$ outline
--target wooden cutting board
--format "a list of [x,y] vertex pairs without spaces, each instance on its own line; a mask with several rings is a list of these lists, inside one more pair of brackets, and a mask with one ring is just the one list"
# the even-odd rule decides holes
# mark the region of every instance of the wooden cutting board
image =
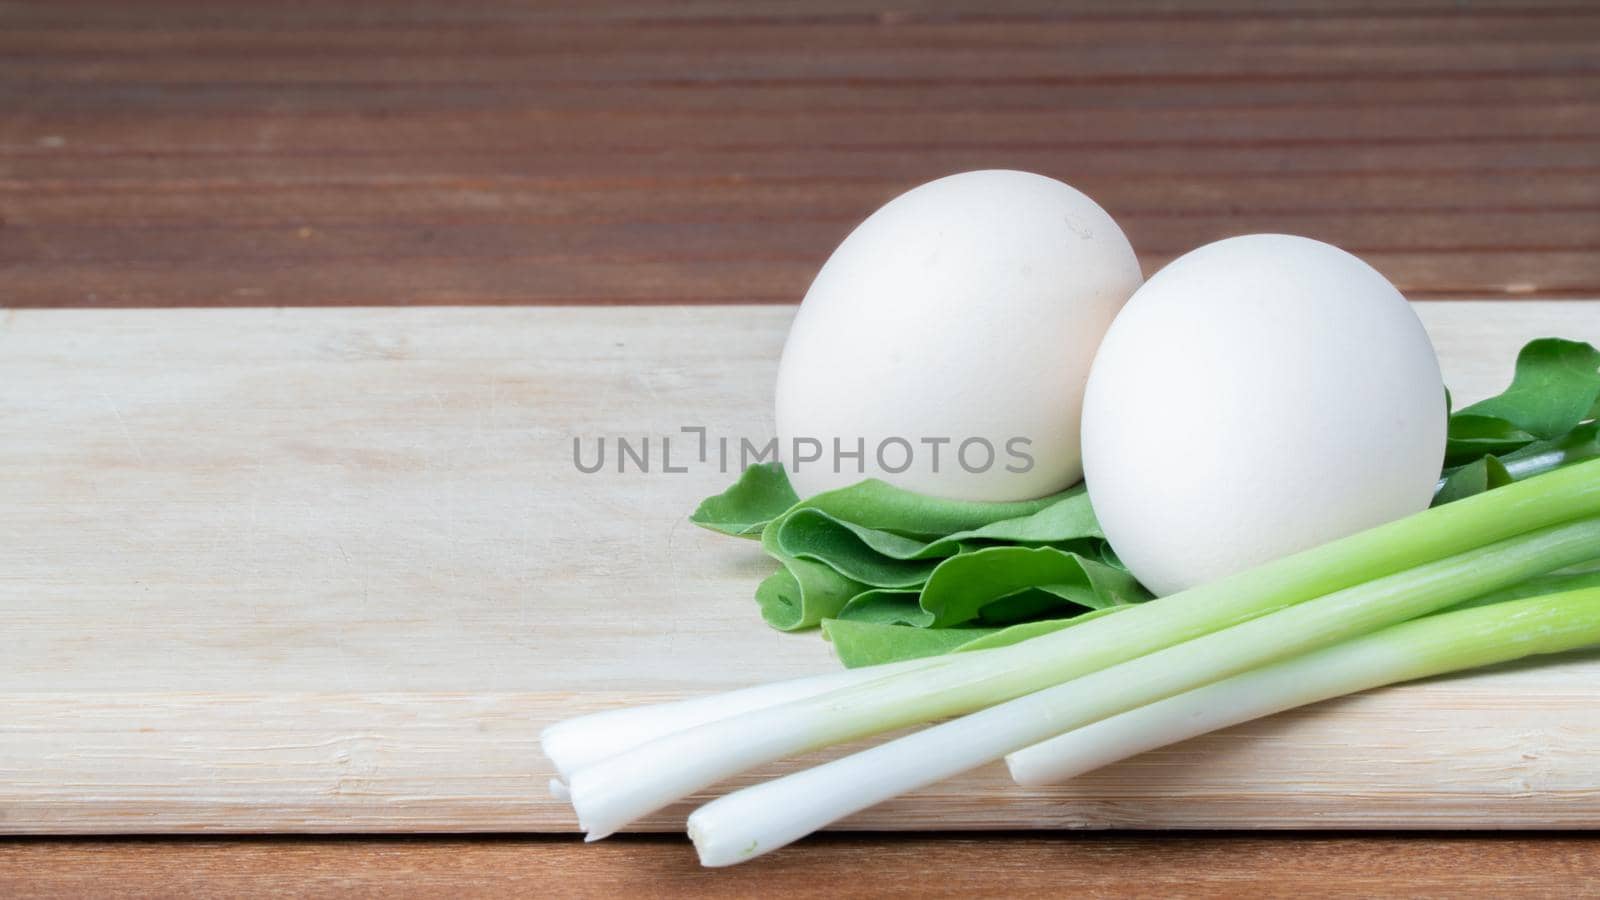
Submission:
[[[693,460],[685,425],[764,441],[771,433],[770,388],[790,308],[652,308],[0,311],[0,832],[573,830],[570,811],[547,798],[537,732],[550,720],[617,704],[657,700],[834,668],[827,645],[815,634],[781,635],[760,624],[749,594],[771,567],[753,545],[699,531],[684,520],[696,502],[732,477]],[[1014,788],[997,765],[869,811],[846,828],[1194,827],[1199,828],[1568,828],[1600,825],[1600,656],[1592,654],[1369,693],[1261,721],[1140,757],[1047,791]],[[1522,341],[1549,334],[1600,340],[1600,301],[1419,304],[1458,399],[1498,390]],[[577,471],[572,440],[652,437],[652,472]],[[687,473],[661,473],[658,442],[667,435]],[[687,805],[650,818],[645,829],[679,829]]]

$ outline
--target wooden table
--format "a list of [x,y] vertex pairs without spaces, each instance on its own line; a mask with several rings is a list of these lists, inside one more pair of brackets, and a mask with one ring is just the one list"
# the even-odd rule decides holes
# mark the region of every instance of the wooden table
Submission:
[[[1369,259],[1413,297],[1600,297],[1600,10],[1590,5],[1425,0],[1274,3],[1235,0],[957,4],[597,3],[582,7],[488,3],[244,4],[194,0],[57,0],[0,5],[0,301],[10,307],[482,304],[792,304],[844,231],[884,200],[925,179],[972,167],[1017,167],[1062,177],[1096,198],[1122,223],[1149,272],[1188,247],[1233,233],[1286,230],[1336,242]],[[679,839],[629,838],[590,848],[562,839],[25,840],[0,846],[0,895],[299,893],[747,894],[784,888],[800,894],[1387,892],[1425,894],[1600,891],[1600,841],[1586,836],[1061,835],[988,837],[831,836],[730,874],[694,871]]]

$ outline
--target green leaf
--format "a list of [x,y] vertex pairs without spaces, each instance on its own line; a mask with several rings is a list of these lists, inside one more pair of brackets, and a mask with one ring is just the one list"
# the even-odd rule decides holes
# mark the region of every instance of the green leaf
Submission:
[[1432,505],[1440,505],[1511,483],[1514,479],[1499,459],[1490,455],[1453,469],[1444,478],[1442,484],[1436,492]]
[[1005,627],[978,627],[931,629],[902,625],[850,620],[829,619],[822,622],[824,636],[834,644],[835,652],[846,667],[851,668],[930,656],[1005,646],[1085,622],[1128,607],[1109,607],[1070,617],[1033,621]]
[[959,651],[981,650],[1004,646],[1056,631],[1068,626],[1080,624],[1113,613],[1130,608],[1125,605],[1090,610],[1068,618],[1049,619],[1023,623],[995,630],[989,634],[977,637],[973,640],[958,647]]
[[1098,556],[1104,544],[1103,535],[1089,505],[1086,492],[1080,487],[1059,495],[1049,505],[1027,515],[1000,520],[932,540],[905,537],[891,531],[863,526],[821,509],[801,505],[774,522],[776,547],[789,556],[822,562],[846,577],[880,588],[913,589],[926,581],[942,559],[982,545],[1000,543],[1049,544]]
[[777,534],[782,515],[763,528],[761,535],[761,548],[784,567],[762,582],[757,588],[756,598],[764,620],[775,629],[788,631],[817,626],[822,619],[836,616],[851,598],[866,590],[867,586],[844,576],[825,564],[788,555],[777,546]]
[[733,485],[723,492],[702,501],[690,517],[691,522],[707,529],[734,536],[757,537],[767,523],[793,506],[798,500],[781,465],[777,463],[764,463],[747,468]]
[[919,591],[880,590],[867,590],[853,597],[839,612],[835,618],[839,619],[880,624],[902,624],[920,628],[927,627],[932,618],[918,604]]
[[1065,599],[1057,593],[1038,587],[1031,587],[1004,596],[986,604],[981,608],[975,621],[984,626],[1005,626],[1069,613],[1074,614],[1082,611],[1081,606]]
[[1485,455],[1503,453],[1514,451],[1538,439],[1535,435],[1499,418],[1458,413],[1449,420],[1446,454],[1446,465],[1450,467],[1466,464]]
[[1459,411],[1459,415],[1497,418],[1540,439],[1554,439],[1595,414],[1600,403],[1600,351],[1588,343],[1551,338],[1530,341],[1519,353],[1512,383],[1502,394],[1471,405]]
[[998,627],[1149,598],[1112,555],[1081,485],[1049,497],[1011,503],[978,503],[918,495],[873,479],[798,501],[780,464],[771,463],[748,468],[731,488],[702,502],[690,519],[700,526],[736,536],[759,536],[764,551],[782,566],[757,587],[756,599],[764,620],[778,630],[795,631],[834,618],[864,624],[943,628],[957,624]]
[[997,521],[970,531],[951,536],[948,540],[978,540],[1029,543],[1052,543],[1081,538],[1105,538],[1090,504],[1086,488],[1081,484],[1057,495],[1048,505],[1029,515]]
[[978,638],[1004,630],[996,628],[929,629],[905,625],[849,620],[828,619],[822,622],[823,635],[833,643],[840,660],[848,669],[894,661],[940,655],[956,650]]
[[[879,588],[916,588],[925,582],[939,561],[933,543],[843,521],[821,510],[800,507],[773,524],[775,543],[784,554],[823,563],[847,577]],[[959,544],[946,541],[947,556],[959,551]]]
[[1054,504],[1077,489],[1033,500],[999,503],[953,500],[919,494],[895,487],[876,479],[868,479],[846,487],[816,495],[799,502],[795,509],[819,509],[838,520],[903,536],[936,539],[1010,519],[1028,516]]
[[1590,422],[1578,426],[1566,434],[1552,440],[1533,442],[1502,456],[1486,456],[1446,470],[1433,501],[1435,506],[1574,463],[1600,457],[1600,423]]
[[1443,504],[1562,466],[1600,455],[1594,418],[1600,411],[1600,350],[1587,343],[1547,338],[1529,342],[1518,354],[1512,384],[1502,393],[1462,409],[1450,417],[1444,472],[1432,504]]
[[919,604],[930,615],[929,627],[950,627],[978,619],[987,605],[1028,588],[1038,588],[1059,597],[1066,604],[1090,609],[1142,601],[1150,597],[1129,574],[1104,563],[1052,547],[997,546],[985,548],[946,559],[932,574],[923,589]]
[[816,626],[823,619],[837,615],[850,598],[863,591],[864,586],[844,578],[827,566],[805,560],[780,559],[784,566],[757,586],[756,597],[763,619],[776,630],[789,631]]

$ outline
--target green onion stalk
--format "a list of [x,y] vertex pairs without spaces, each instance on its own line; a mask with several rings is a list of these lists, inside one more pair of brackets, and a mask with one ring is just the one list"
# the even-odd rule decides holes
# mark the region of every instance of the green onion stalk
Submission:
[[[918,740],[930,764],[900,777],[882,777],[847,803],[857,809],[980,761],[1004,755],[1082,725],[1254,668],[1458,603],[1477,595],[1600,556],[1600,522],[1583,520],[1600,515],[1600,461],[1580,463],[1414,515],[1223,579],[1009,647],[939,657],[892,671],[857,670],[865,680],[691,725],[572,770],[566,784],[580,823],[592,840],[745,770],[793,755],[898,728],[985,709],[1043,691],[1058,700],[1028,698],[1036,720],[1027,728],[1013,728],[955,754],[936,742],[949,733],[941,725],[901,740]],[[1096,691],[1065,684],[1137,659],[1137,668],[1098,678]],[[858,771],[853,756],[797,775],[824,772],[823,779]],[[794,829],[803,834],[814,819],[796,813]],[[1010,713],[996,713],[997,721],[1016,722]],[[1153,662],[1139,660],[1172,648]],[[1228,630],[1213,640],[1195,639]]]
[[[729,865],[777,849],[855,812],[1095,722],[1244,673],[1459,603],[1474,593],[1473,585],[1503,586],[1600,555],[1600,516],[1509,539],[1305,602],[989,708],[710,802],[690,816],[687,828],[704,865]],[[1401,635],[1432,637],[1436,645],[1419,649],[1423,664],[1460,668],[1500,640],[1562,646],[1566,632],[1588,638],[1594,629],[1594,590],[1564,603],[1538,606],[1532,621],[1497,619],[1507,607],[1527,608],[1531,600],[1463,612],[1464,628],[1491,622],[1489,639],[1426,628]],[[1343,660],[1353,671],[1364,662],[1359,656]],[[1394,653],[1394,641],[1377,642]]]
[[1448,611],[1424,617],[1247,672],[1101,720],[1007,755],[1006,762],[1014,781],[1025,787],[1061,782],[1128,757],[1293,708],[1386,685],[1492,665],[1534,655],[1559,653],[1600,642],[1600,572],[1570,579],[1573,590]]

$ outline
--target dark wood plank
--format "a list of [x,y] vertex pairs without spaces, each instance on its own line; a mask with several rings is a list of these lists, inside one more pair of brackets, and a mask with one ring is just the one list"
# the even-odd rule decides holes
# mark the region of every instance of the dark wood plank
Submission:
[[192,840],[181,839],[39,840],[0,844],[0,895],[16,898],[276,896],[473,897],[937,897],[1310,896],[1503,897],[1512,895],[1575,898],[1600,895],[1600,836],[1557,835],[1530,838],[1412,835],[1379,839],[1326,835],[1274,836],[1187,834],[1144,836],[1063,833],[966,836],[827,835],[738,868],[711,871],[697,868],[691,848],[680,838],[620,837],[593,845],[553,838],[316,839]]
[[990,21],[1100,21],[1130,19],[1173,22],[1267,18],[1274,19],[1451,17],[1463,13],[1500,19],[1567,14],[1588,8],[1579,0],[1292,0],[991,0],[981,5],[952,4],[941,0],[903,0],[887,11],[883,4],[853,0],[816,0],[802,5],[774,0],[688,0],[666,4],[653,0],[605,0],[578,5],[551,1],[514,3],[476,0],[447,4],[391,2],[255,4],[244,0],[148,0],[134,8],[118,0],[54,0],[17,14],[19,23],[80,24],[87,18],[131,28],[149,28],[152,15],[158,29],[169,23],[192,27],[225,23],[253,27],[303,22],[319,25],[385,27],[401,24],[531,25],[600,24],[607,26],[653,24],[696,26],[713,23],[785,23],[902,24],[924,22],[967,24]]
[[[345,79],[294,83],[294,107],[303,114],[338,113],[361,108],[381,108],[389,114],[470,110],[586,111],[619,114],[668,111],[683,117],[741,114],[773,116],[839,112],[898,113],[912,106],[922,111],[1014,111],[1199,109],[1237,112],[1275,109],[1384,110],[1591,103],[1600,98],[1600,74],[1507,74],[1497,77],[1385,77],[1372,74],[1321,80],[1266,79],[1157,81],[1133,79],[1019,79],[1001,88],[992,81],[885,79],[849,82],[662,81],[627,85],[625,91],[607,83],[500,81],[491,84],[440,79],[402,82],[351,80],[369,73],[355,67]],[[0,101],[15,111],[78,117],[88,114],[126,114],[133,110],[161,114],[266,114],[283,105],[284,85],[264,76],[257,80],[223,79],[200,82],[137,80],[47,80],[17,78],[0,82]]]
[[[1024,110],[932,112],[904,111],[885,122],[882,112],[814,112],[803,115],[740,113],[696,116],[642,111],[623,116],[605,111],[447,111],[375,116],[367,112],[265,117],[258,114],[33,114],[28,119],[48,130],[58,156],[86,157],[157,154],[205,156],[371,153],[402,145],[412,152],[445,155],[460,152],[576,152],[593,145],[644,153],[668,147],[691,152],[841,146],[867,148],[954,143],[1002,150],[1011,147],[1045,147],[1066,151],[1088,148],[1110,153],[1125,146],[1222,145],[1246,151],[1258,143],[1323,144],[1483,141],[1516,134],[1521,140],[1600,140],[1600,101],[1553,104],[1425,108],[1401,111],[1355,109],[1336,116],[1319,109]],[[17,144],[0,143],[0,152],[28,157],[40,153],[38,142]]]
[[453,3],[258,4],[155,0],[134,12],[109,0],[31,1],[0,6],[0,258],[11,306],[386,303],[588,303],[793,302],[851,224],[908,186],[965,168],[1016,166],[1061,177],[1096,197],[1125,226],[1148,271],[1196,244],[1247,231],[1290,231],[1330,240],[1369,258],[1413,296],[1576,296],[1600,294],[1600,10],[1581,3],[1405,2],[1270,3],[1245,0],[964,4],[772,3]]

